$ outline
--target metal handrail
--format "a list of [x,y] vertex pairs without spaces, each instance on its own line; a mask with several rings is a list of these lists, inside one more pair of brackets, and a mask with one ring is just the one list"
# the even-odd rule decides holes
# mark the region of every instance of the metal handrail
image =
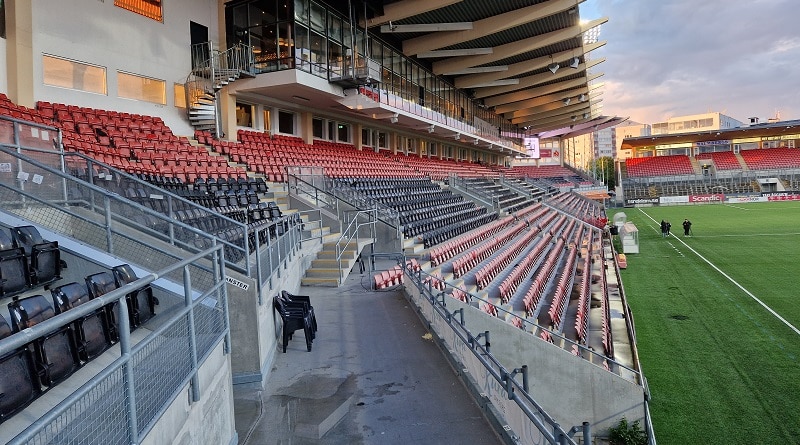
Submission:
[[636,376],[637,382],[641,384],[642,380],[642,376],[641,372],[593,350],[586,346],[576,342],[556,332],[550,330],[546,327],[522,317],[506,309],[502,306],[494,304],[486,299],[453,286],[437,276],[420,270],[419,274],[424,276],[428,283],[437,282],[452,290],[457,289],[467,295],[470,301],[474,301],[491,306],[496,310],[498,314],[502,314],[506,317],[518,318],[525,328],[521,330],[532,333],[537,331],[546,331],[555,339],[553,344],[557,345],[561,343],[561,348],[571,352],[573,347],[577,347],[581,353],[581,357],[585,353],[593,357],[597,357],[598,361],[606,360],[611,364],[615,365],[620,369],[628,371]]
[[[455,334],[457,338],[465,344],[469,350],[495,380],[505,389],[508,399],[514,401],[525,415],[551,445],[578,445],[572,437],[578,429],[574,428],[569,432],[565,431],[533,398],[528,392],[527,375],[527,365],[509,372],[490,351],[488,335],[489,331],[476,335],[469,331],[464,322],[464,315],[463,310],[457,310],[452,313],[447,310],[443,301],[436,297],[430,288],[424,285],[422,271],[415,272],[408,266],[403,269],[405,274],[425,296],[425,300],[429,302],[438,316],[445,320]],[[584,422],[583,427],[583,443],[591,443],[591,436],[588,423]],[[515,375],[522,372],[523,380],[522,385],[517,381]],[[479,344],[482,337],[486,341],[484,345]]]
[[[370,210],[363,210],[356,212],[348,226],[344,229],[342,234],[337,241],[335,246],[336,258],[339,271],[339,284],[341,284],[343,279],[342,263],[342,259],[344,252],[351,244],[354,239],[357,244],[361,227],[367,226],[371,229],[370,236],[373,240],[375,237],[375,224],[377,220],[377,209]],[[369,217],[368,222],[362,223],[358,222],[360,217],[365,215]],[[346,243],[342,244],[346,239]]]
[[[118,302],[118,330],[120,337],[120,357],[97,374],[9,442],[9,445],[19,445],[33,440],[36,435],[84,397],[99,383],[116,371],[122,368],[126,374],[125,389],[129,396],[136,395],[131,362],[136,353],[148,346],[150,342],[157,339],[180,319],[189,315],[190,319],[192,311],[199,305],[204,304],[205,299],[214,293],[221,292],[223,303],[224,341],[224,353],[230,353],[230,333],[227,294],[224,278],[224,253],[221,245],[216,245],[211,248],[178,262],[155,273],[145,276],[27,329],[13,334],[0,341],[0,356],[9,353],[58,328],[92,313],[109,304]],[[179,269],[183,269],[184,278],[185,306],[171,315],[162,325],[134,346],[131,345],[128,306],[120,301],[127,295],[150,284],[161,277],[166,276]],[[214,257],[216,284],[200,296],[193,295],[189,270],[190,265],[209,256]],[[128,397],[127,410],[133,419],[129,422],[128,435],[131,443],[138,443],[138,439],[146,434],[147,429],[140,436],[136,422],[136,406],[133,397]],[[199,381],[197,373],[200,364],[193,359],[193,369],[185,379],[192,382],[193,401],[199,400]],[[190,337],[195,335],[192,329]]]

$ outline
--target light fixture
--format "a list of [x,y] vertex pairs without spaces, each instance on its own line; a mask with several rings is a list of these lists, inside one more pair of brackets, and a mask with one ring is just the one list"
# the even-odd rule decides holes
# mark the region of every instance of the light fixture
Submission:
[[585,102],[587,99],[587,95],[585,94],[581,94],[579,97],[579,101],[581,102]]
[[456,140],[460,140],[461,136],[461,134],[460,133],[456,133],[454,136],[455,141]]
[[551,63],[552,64],[549,64],[548,68],[554,75],[560,67],[560,65],[559,64],[554,62],[553,59],[552,55],[550,55]]
[[569,66],[574,69],[576,69],[579,67],[580,63],[580,61],[578,57],[573,57]]
[[477,139],[474,139],[473,143],[474,145],[478,145],[479,143],[479,139],[475,138]]
[[571,118],[572,121],[576,121],[577,120],[577,116],[576,115],[572,115]]
[[433,133],[435,129],[435,127],[433,124],[429,126],[427,130],[429,134],[430,133]]
[[390,117],[390,121],[392,124],[396,124],[398,121],[398,113],[394,113],[394,115]]
[[568,97],[566,98],[565,98],[563,102],[564,104],[565,105],[569,105],[571,101],[571,99],[572,98]]
[[583,115],[583,119],[587,119],[589,117],[589,113],[587,112],[586,111]]

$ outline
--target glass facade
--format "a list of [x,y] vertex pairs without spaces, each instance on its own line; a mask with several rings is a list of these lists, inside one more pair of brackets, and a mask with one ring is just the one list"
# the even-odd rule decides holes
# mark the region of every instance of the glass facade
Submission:
[[511,146],[511,142],[500,138],[502,132],[519,133],[517,127],[484,107],[480,107],[463,93],[399,51],[350,24],[349,20],[323,4],[312,0],[243,0],[230,2],[226,6],[226,28],[228,44],[242,43],[253,46],[257,72],[261,73],[287,69],[298,69],[333,82],[355,81],[351,87],[359,87],[361,93],[379,102],[454,128],[492,140],[499,145]]

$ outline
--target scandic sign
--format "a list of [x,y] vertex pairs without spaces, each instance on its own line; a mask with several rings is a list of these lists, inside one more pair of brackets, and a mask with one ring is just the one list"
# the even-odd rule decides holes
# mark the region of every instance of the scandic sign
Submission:
[[725,198],[724,194],[708,194],[704,195],[689,195],[689,203],[703,203],[720,202],[724,202]]

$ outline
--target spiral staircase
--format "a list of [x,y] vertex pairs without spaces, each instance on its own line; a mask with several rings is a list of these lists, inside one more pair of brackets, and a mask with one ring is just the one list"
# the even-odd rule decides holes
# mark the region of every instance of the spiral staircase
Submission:
[[212,42],[207,42],[193,45],[192,54],[193,68],[185,83],[186,100],[190,123],[197,130],[207,130],[219,137],[221,136],[221,125],[219,109],[219,92],[223,87],[241,77],[255,77],[253,52],[250,46],[238,44],[224,51],[214,49]]

